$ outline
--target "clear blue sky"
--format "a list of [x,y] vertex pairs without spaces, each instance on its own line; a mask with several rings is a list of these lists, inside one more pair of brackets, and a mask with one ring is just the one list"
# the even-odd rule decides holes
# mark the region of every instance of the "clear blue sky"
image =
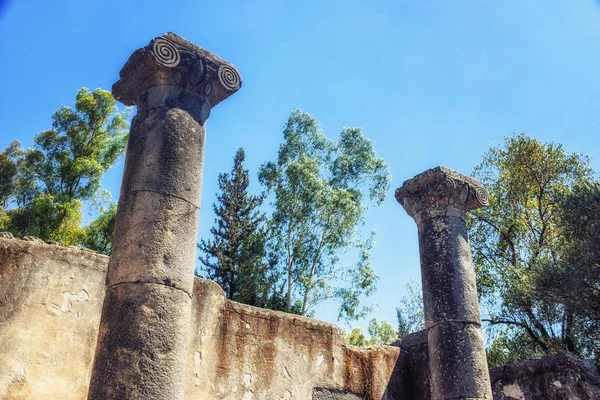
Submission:
[[[537,138],[562,142],[567,150],[589,154],[595,171],[600,170],[600,98],[600,2],[592,0],[365,1],[342,0],[278,1],[184,1],[0,0],[0,149],[16,137],[29,147],[35,133],[50,127],[50,114],[62,105],[71,105],[79,87],[109,89],[132,51],[147,44],[151,38],[171,30],[237,65],[243,79],[243,89],[213,110],[207,125],[207,145],[200,235],[205,238],[214,220],[210,206],[215,197],[217,173],[230,170],[235,149],[244,146],[253,179],[261,163],[274,158],[281,139],[282,127],[292,109],[301,108],[319,119],[327,135],[334,138],[344,126],[360,126],[392,169],[394,189],[406,179],[432,166],[444,165],[468,174],[488,147],[514,131],[525,131]],[[386,204],[370,214],[366,226],[379,232],[372,260],[381,279],[379,292],[372,298],[380,307],[369,316],[395,323],[395,308],[407,282],[420,279],[416,227],[393,198],[393,189]],[[117,197],[122,171],[122,162],[107,175],[102,184]],[[316,311],[319,318],[335,322],[335,303]]]

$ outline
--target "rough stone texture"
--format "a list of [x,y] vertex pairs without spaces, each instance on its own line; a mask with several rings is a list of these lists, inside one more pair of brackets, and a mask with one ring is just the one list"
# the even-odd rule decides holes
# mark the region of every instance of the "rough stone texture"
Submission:
[[457,399],[491,399],[492,395],[481,327],[481,321],[475,277],[465,220],[466,212],[488,204],[489,200],[487,192],[478,181],[460,174],[445,167],[437,167],[426,171],[405,182],[396,192],[396,199],[414,219],[418,227],[425,320],[428,333],[432,396],[434,400]]
[[[186,356],[185,398],[243,400],[311,399],[314,392],[353,395],[366,400],[390,400],[400,398],[396,369],[400,348],[382,345],[367,350],[346,346],[338,328],[331,324],[303,317],[251,307],[226,300],[222,290],[215,282],[196,278],[192,300],[192,333]],[[14,239],[0,239],[0,384],[0,399],[57,399],[66,400],[86,398],[100,318],[108,258],[93,252]],[[109,288],[105,308],[113,310],[110,319],[123,315],[127,322],[143,324],[145,330],[139,331],[118,330],[123,324],[113,324],[117,330],[103,333],[107,347],[116,346],[127,364],[130,349],[148,355],[138,366],[143,374],[124,376],[107,371],[106,378],[113,381],[145,379],[156,385],[166,384],[156,369],[163,357],[170,357],[179,346],[167,347],[163,345],[182,340],[180,334],[184,329],[176,325],[183,319],[167,311],[166,300],[169,296],[187,295],[182,291],[162,285],[143,285],[121,284]],[[92,396],[111,399],[100,384]],[[130,394],[116,393],[112,398],[135,398]],[[151,296],[149,291],[164,291],[161,296]],[[172,399],[166,390],[158,398]],[[180,309],[179,314],[189,314],[189,309]],[[168,334],[176,337],[163,340]],[[140,398],[155,398],[140,394]],[[185,297],[176,301],[185,303]]]
[[432,375],[438,373],[431,383],[438,382],[438,391],[436,393],[436,386],[432,383],[433,399],[491,398],[489,376],[481,326],[469,323],[442,323],[428,329],[428,337],[430,348],[429,356]]
[[399,361],[397,365],[394,378],[399,380],[398,387],[400,389],[394,398],[401,400],[430,400],[431,377],[429,369],[428,335],[426,329],[406,336],[401,340],[392,345],[401,348]]
[[391,400],[395,389],[392,377],[400,349],[389,346],[380,346],[369,349],[360,349],[345,345],[339,329],[333,325],[312,319],[251,307],[226,300],[220,287],[214,282],[197,279],[194,292],[193,307],[192,339],[188,354],[188,369],[186,389],[186,396],[190,398],[223,399],[312,399],[314,389],[326,389],[333,393],[355,394],[361,399]]
[[124,194],[127,200],[121,203],[123,207],[122,218],[117,221],[115,229],[115,250],[111,256],[107,279],[107,286],[133,282],[161,284],[183,290],[190,295],[192,293],[199,209],[185,201],[175,197],[163,195],[148,191],[132,191]]
[[463,219],[467,211],[489,204],[489,196],[486,190],[482,187],[480,182],[443,166],[438,166],[423,172],[404,182],[401,188],[396,189],[396,199],[416,222],[418,226],[422,221],[440,216],[455,216]]
[[[431,400],[428,359],[427,331],[409,335],[394,347],[388,346],[360,349],[345,345],[338,329],[333,325],[315,320],[238,304],[226,300],[220,287],[212,281],[196,279],[192,301],[193,335],[186,357],[188,365],[184,382],[186,399],[268,400],[287,399],[331,399]],[[108,257],[88,251],[14,239],[5,239],[0,235],[0,376],[0,400],[33,400],[44,399],[77,400],[86,399],[100,317]],[[496,400],[552,400],[565,399],[588,400],[600,398],[600,378],[594,365],[566,355],[561,355],[490,370]],[[134,319],[142,312],[153,312],[161,307],[145,308],[138,303],[129,311]],[[147,338],[129,336],[128,341],[132,347],[145,345],[138,340]],[[144,295],[142,285],[131,293],[149,301],[156,301]],[[173,294],[180,292],[166,286],[150,285]],[[142,365],[152,377],[152,358]],[[157,326],[150,325],[147,329],[160,329],[161,315],[155,314]],[[160,334],[174,334],[174,329],[165,329]]]
[[[107,325],[101,325],[99,342],[103,343],[106,351],[98,354],[95,362],[105,366],[114,361],[123,368],[119,369],[113,368],[106,369],[94,387],[90,390],[89,397],[101,399],[147,399],[154,398],[167,399],[172,398],[173,393],[183,393],[185,376],[169,369],[186,362],[188,319],[191,312],[191,299],[185,292],[168,286],[152,284],[139,284],[125,283],[108,288],[102,312],[102,319]],[[141,328],[135,330],[127,328],[131,325]],[[174,309],[171,304],[178,304],[180,308]],[[128,321],[124,325],[121,320]],[[103,328],[110,325],[111,329]]]
[[362,400],[361,396],[351,393],[344,392],[337,390],[333,390],[322,388],[317,388],[313,390],[312,400]]
[[[137,105],[140,112],[178,102],[190,114],[202,117],[202,121],[206,120],[212,108],[238,90],[242,83],[240,75],[234,66],[215,55],[175,34],[169,32],[160,37],[152,39],[148,46],[136,50],[130,57],[120,72],[120,80],[111,88],[116,99],[127,105]],[[171,86],[168,93],[160,87]]]
[[499,400],[529,399],[534,400],[561,400],[565,399],[576,400],[595,400],[600,399],[600,376],[594,363],[590,361],[582,361],[567,353],[561,353],[555,356],[549,356],[516,364],[494,368],[490,370],[493,383],[494,399]]
[[9,240],[6,235],[0,235],[0,319],[0,400],[27,399],[85,399],[87,394],[103,299],[108,257],[85,250],[48,245],[41,241]]
[[481,324],[480,314],[475,275],[465,221],[457,217],[439,217],[423,221],[419,226],[418,230],[422,280],[424,297],[425,324],[428,328],[447,321],[467,321],[477,324]]
[[171,32],[151,40],[148,46],[135,51],[120,72],[120,80],[113,85],[113,95],[124,104],[137,106],[138,113],[132,122],[116,219],[114,238],[107,279],[107,294],[103,310],[89,396],[89,400],[132,398],[155,398],[184,399],[185,356],[190,332],[191,302],[204,157],[205,123],[212,107],[228,97],[241,87],[241,79],[234,66]]
[[[596,367],[591,361],[580,361],[572,355],[565,353],[561,353],[555,356],[546,356],[538,359],[490,369],[494,400],[595,400],[600,399],[600,376]],[[408,336],[401,342],[394,345],[401,347],[401,364],[403,376],[403,397],[398,398],[404,400],[432,400],[430,388],[429,356],[426,331],[424,330]]]

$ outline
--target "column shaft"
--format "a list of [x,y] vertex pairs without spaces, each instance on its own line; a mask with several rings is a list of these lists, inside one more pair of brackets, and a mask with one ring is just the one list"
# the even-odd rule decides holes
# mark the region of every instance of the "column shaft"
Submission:
[[428,334],[430,365],[432,376],[432,399],[491,399],[490,385],[482,333],[475,277],[467,235],[465,222],[461,217],[441,216],[421,222],[418,229],[425,317]]
[[194,270],[204,145],[204,128],[186,112],[179,109],[164,107],[137,115],[132,123],[107,279],[107,290],[102,314],[96,358],[88,399],[183,399],[186,361]]
[[492,399],[491,388],[483,338],[475,275],[468,238],[465,217],[467,211],[489,204],[488,194],[478,181],[444,167],[437,167],[426,171],[407,181],[396,192],[396,199],[415,220],[418,228],[425,320],[428,334],[432,396],[432,400],[471,399]]
[[120,399],[159,399],[180,400],[184,398],[186,360],[190,329],[191,306],[204,155],[205,123],[212,108],[241,88],[241,79],[235,67],[211,53],[172,33],[167,33],[134,52],[120,72],[120,79],[113,87],[113,95],[126,105],[137,105],[138,113],[132,121],[106,283],[106,290],[88,399],[93,400]]

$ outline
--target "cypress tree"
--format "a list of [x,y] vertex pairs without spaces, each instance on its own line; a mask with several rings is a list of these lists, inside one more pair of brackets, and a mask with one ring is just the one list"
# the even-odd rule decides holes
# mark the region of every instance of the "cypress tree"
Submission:
[[264,195],[252,195],[248,194],[249,178],[248,170],[244,168],[245,152],[241,147],[235,154],[233,167],[230,173],[220,173],[218,179],[220,193],[217,194],[217,202],[212,205],[216,216],[214,225],[211,229],[211,238],[201,241],[198,246],[202,253],[199,259],[203,265],[204,277],[217,281],[229,299],[243,303],[261,307],[268,307],[271,302],[271,293],[276,278],[273,272],[274,264],[264,261],[266,257],[265,246],[266,241],[265,216],[259,209],[264,200]]

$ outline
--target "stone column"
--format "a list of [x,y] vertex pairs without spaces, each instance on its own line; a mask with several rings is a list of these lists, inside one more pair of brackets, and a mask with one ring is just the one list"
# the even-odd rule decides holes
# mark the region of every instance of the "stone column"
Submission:
[[106,285],[106,290],[88,399],[183,399],[191,306],[205,141],[205,124],[211,109],[240,88],[242,80],[235,67],[211,53],[172,33],[151,40],[149,45],[135,51],[120,71],[120,80],[113,85],[113,96],[124,104],[137,106],[137,114],[132,121]]
[[444,167],[437,167],[426,171],[407,181],[396,192],[396,199],[416,222],[418,229],[425,317],[428,334],[430,369],[432,380],[432,400],[463,399],[492,399],[492,395],[481,325],[481,319],[475,277],[465,219],[466,212],[489,204],[488,192],[477,181]]

